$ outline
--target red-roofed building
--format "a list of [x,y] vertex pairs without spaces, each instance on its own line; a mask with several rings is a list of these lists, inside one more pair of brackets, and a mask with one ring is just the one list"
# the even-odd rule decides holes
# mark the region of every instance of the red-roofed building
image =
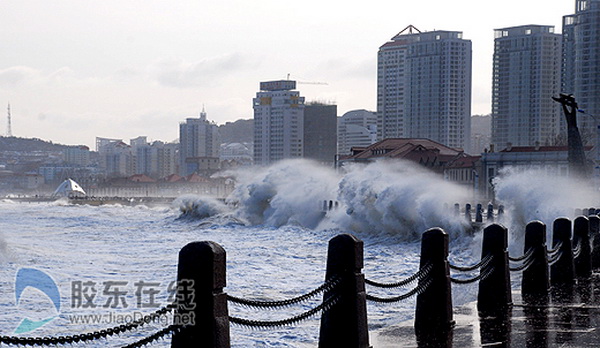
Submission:
[[471,188],[474,184],[476,170],[479,163],[479,156],[471,156],[458,149],[454,149],[431,140],[418,138],[388,138],[366,147],[356,148],[352,148],[352,154],[347,156],[339,156],[336,165],[340,167],[347,163],[367,163],[379,160],[387,160],[400,159],[414,162],[439,174],[443,175],[447,180],[452,181]]

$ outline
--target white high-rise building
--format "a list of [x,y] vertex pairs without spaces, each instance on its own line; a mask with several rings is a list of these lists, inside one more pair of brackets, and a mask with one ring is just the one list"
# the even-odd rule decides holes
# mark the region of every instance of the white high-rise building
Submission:
[[297,82],[289,80],[279,80],[260,83],[260,90],[253,99],[254,119],[254,164],[259,165],[267,165],[283,159],[296,158],[302,158],[304,149],[303,139],[304,135],[304,99],[299,92],[294,90]]
[[427,138],[451,147],[468,149],[470,140],[471,94],[471,78],[472,58],[471,41],[462,39],[462,32],[452,31],[443,31],[421,32],[413,26],[409,26],[380,47],[378,54],[378,77],[377,92],[378,138]]
[[209,175],[219,170],[219,165],[220,137],[217,125],[213,122],[209,122],[206,117],[206,113],[203,108],[199,118],[187,118],[185,122],[180,123],[180,165],[179,167],[180,175],[185,176],[195,173],[205,175]]
[[361,109],[349,111],[338,119],[338,154],[345,155],[350,154],[351,147],[366,147],[376,142],[377,142],[377,115],[373,112]]
[[[579,108],[585,112],[578,113],[578,126],[585,144],[595,145],[598,140],[597,127],[600,123],[600,82],[600,0],[575,0],[575,14],[563,16],[563,33],[562,88],[561,92],[574,95]],[[562,117],[560,122],[565,122]]]
[[492,142],[498,151],[511,146],[536,146],[553,144],[558,134],[561,115],[560,106],[552,100],[552,96],[557,96],[560,91],[561,34],[554,34],[554,26],[536,25],[525,25],[495,30],[493,73],[492,106]]

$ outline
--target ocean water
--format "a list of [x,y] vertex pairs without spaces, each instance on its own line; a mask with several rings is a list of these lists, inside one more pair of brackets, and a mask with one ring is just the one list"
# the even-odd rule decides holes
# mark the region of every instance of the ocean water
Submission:
[[[239,184],[225,204],[212,198],[192,196],[179,197],[171,206],[159,207],[107,205],[103,206],[73,205],[59,201],[52,203],[18,203],[8,200],[0,201],[0,335],[49,336],[80,334],[123,324],[168,303],[176,276],[178,252],[187,242],[212,241],[222,245],[227,254],[227,293],[235,296],[263,300],[285,299],[303,294],[321,285],[324,280],[328,241],[339,233],[353,233],[364,242],[365,264],[364,273],[367,278],[384,282],[396,281],[412,275],[419,267],[420,233],[430,227],[441,226],[450,234],[451,261],[463,265],[476,263],[480,255],[480,235],[470,236],[464,232],[465,222],[448,211],[447,204],[469,200],[468,192],[418,169],[379,164],[353,168],[344,173],[336,173],[300,160],[250,172],[235,173]],[[598,194],[574,192],[575,198],[567,200],[568,192],[556,200],[551,191],[534,194],[535,188],[556,187],[552,177],[544,179],[538,174],[508,173],[497,185],[499,195],[507,206],[507,223],[511,231],[511,247],[519,256],[522,221],[535,219],[548,220],[575,206],[592,206]],[[231,325],[231,338],[233,347],[315,347],[318,341],[319,316],[294,325],[267,329],[252,329]],[[369,326],[372,338],[384,328],[413,318],[415,302],[413,298],[396,304],[368,304]],[[50,276],[60,292],[59,308],[44,292],[31,287],[16,295],[17,273],[24,268],[36,269]],[[318,299],[279,310],[262,311],[229,304],[229,315],[256,320],[277,320],[297,315],[317,305]],[[145,337],[169,324],[171,317],[164,317],[158,322],[118,337],[92,342],[88,346],[118,347]],[[464,286],[453,292],[454,306],[476,300],[475,286]],[[24,317],[35,321],[51,319],[37,329],[21,333],[15,333]],[[367,287],[368,294],[393,297],[411,289],[383,291]],[[339,208],[323,214],[323,200],[338,200]],[[169,347],[168,339],[155,342],[152,346]]]

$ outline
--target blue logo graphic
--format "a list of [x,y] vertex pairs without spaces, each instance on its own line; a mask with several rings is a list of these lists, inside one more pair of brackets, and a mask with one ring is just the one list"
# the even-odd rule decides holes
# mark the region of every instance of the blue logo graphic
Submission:
[[[22,268],[17,272],[15,286],[15,292],[16,304],[18,305],[22,294],[27,287],[31,287],[39,290],[47,296],[52,302],[57,312],[60,312],[60,306],[61,306],[59,289],[53,279],[47,274],[39,270],[31,268]],[[32,331],[42,326],[56,318],[58,316],[54,316],[49,318],[37,321],[30,320],[29,318],[24,318],[15,330],[15,335]]]

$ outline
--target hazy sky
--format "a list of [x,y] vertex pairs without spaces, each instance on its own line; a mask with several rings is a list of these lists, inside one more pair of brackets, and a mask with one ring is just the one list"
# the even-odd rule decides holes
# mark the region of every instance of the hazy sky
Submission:
[[129,139],[145,134],[151,140],[172,141],[178,137],[178,124],[187,117],[196,117],[204,104],[209,118],[219,124],[242,118],[252,118],[252,101],[260,81],[289,78],[303,82],[324,82],[328,85],[299,84],[298,88],[308,101],[331,101],[337,103],[339,115],[353,109],[376,110],[376,57],[378,48],[410,23],[423,31],[441,30],[462,31],[463,37],[473,42],[473,115],[490,113],[493,29],[528,24],[555,25],[557,33],[561,32],[561,16],[574,13],[575,0],[507,0],[494,2],[478,0],[384,1],[326,1],[224,0],[218,1],[90,0],[1,0],[0,5],[0,111],[0,134],[6,135],[6,105],[11,103],[13,136],[36,137],[60,143],[93,145],[96,136]]

